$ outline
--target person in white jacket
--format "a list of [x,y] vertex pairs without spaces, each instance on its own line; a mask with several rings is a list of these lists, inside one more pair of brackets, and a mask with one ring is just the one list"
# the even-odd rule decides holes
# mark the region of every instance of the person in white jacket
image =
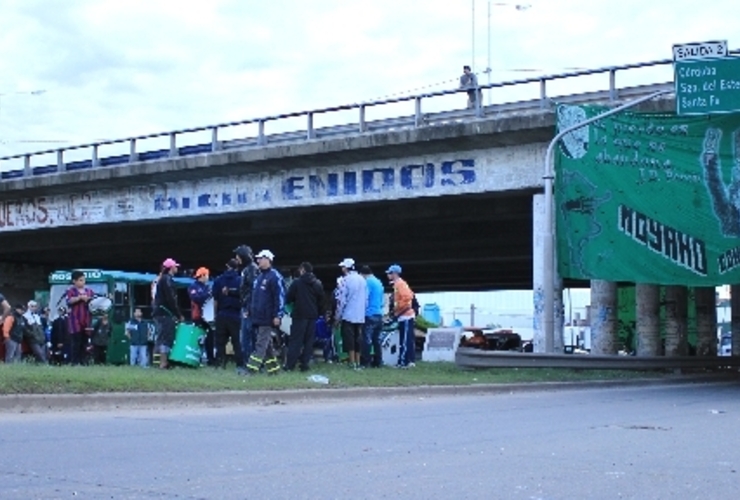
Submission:
[[355,269],[355,261],[350,258],[345,258],[339,264],[343,274],[343,285],[339,289],[339,293],[336,318],[341,324],[342,339],[344,351],[348,354],[350,367],[356,370],[360,370],[360,358],[362,347],[361,339],[365,320],[365,313],[368,293],[366,281]]

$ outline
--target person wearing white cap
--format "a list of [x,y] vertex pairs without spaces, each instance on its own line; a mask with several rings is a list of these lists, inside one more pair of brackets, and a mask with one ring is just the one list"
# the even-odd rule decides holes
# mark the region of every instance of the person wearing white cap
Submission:
[[169,367],[168,358],[169,354],[174,344],[176,329],[176,322],[185,320],[179,308],[173,277],[180,265],[172,258],[167,258],[162,264],[161,274],[157,280],[155,298],[153,306],[153,318],[157,327],[157,344],[160,355],[160,369],[165,369]]
[[262,250],[255,257],[260,271],[255,280],[251,300],[249,315],[257,332],[254,349],[249,358],[246,365],[249,374],[257,374],[263,365],[268,374],[276,374],[280,368],[272,344],[272,330],[280,326],[284,314],[285,290],[283,279],[280,273],[271,266],[275,256],[270,250]]
[[356,370],[360,369],[360,359],[362,347],[362,336],[365,319],[365,313],[368,293],[366,281],[355,269],[355,261],[350,258],[345,258],[339,264],[344,276],[343,285],[340,289],[337,306],[337,318],[341,322],[342,342],[344,351],[348,354],[350,367]]

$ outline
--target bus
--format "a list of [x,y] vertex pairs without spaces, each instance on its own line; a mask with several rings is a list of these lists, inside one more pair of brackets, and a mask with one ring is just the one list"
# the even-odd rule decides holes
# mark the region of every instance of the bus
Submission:
[[[107,351],[106,364],[129,364],[129,346],[125,331],[125,324],[132,317],[135,309],[141,308],[144,319],[149,321],[152,329],[152,301],[151,288],[153,281],[157,278],[157,274],[94,269],[79,269],[86,276],[86,284],[97,296],[110,298],[111,305],[106,313],[113,328]],[[50,286],[49,293],[50,323],[58,316],[58,308],[66,303],[65,297],[67,289],[71,286],[71,270],[60,270],[50,273],[48,281]],[[193,278],[174,277],[179,305],[185,316],[189,316],[190,304],[187,287],[193,282]],[[210,309],[207,304],[203,314],[207,321],[212,321],[212,303]]]

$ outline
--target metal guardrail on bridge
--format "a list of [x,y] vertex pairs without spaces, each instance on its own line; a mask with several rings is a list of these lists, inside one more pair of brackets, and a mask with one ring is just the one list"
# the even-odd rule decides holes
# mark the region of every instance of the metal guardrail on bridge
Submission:
[[[0,179],[13,179],[55,174],[88,169],[121,166],[135,162],[149,161],[216,152],[222,150],[262,147],[268,144],[294,143],[308,140],[371,132],[423,127],[471,118],[480,118],[500,113],[549,108],[554,99],[560,102],[579,102],[610,101],[639,96],[659,90],[672,87],[672,83],[667,83],[619,89],[616,84],[617,73],[642,68],[670,65],[672,60],[662,60],[565,73],[484,85],[478,87],[483,90],[535,84],[539,85],[539,97],[532,100],[493,105],[484,107],[479,102],[475,109],[423,114],[422,102],[441,96],[464,93],[465,89],[447,90],[375,101],[277,115],[245,120],[91,143],[30,153],[0,157],[0,171],[4,162],[23,159],[23,168],[0,172]],[[608,91],[553,97],[548,96],[547,82],[604,74],[609,78]],[[372,121],[366,121],[366,112],[369,108],[402,102],[414,102],[414,114],[406,116]],[[358,114],[358,121],[349,124],[320,128],[313,127],[315,116],[354,109]],[[293,132],[268,135],[265,131],[266,123],[301,117],[306,120],[306,128]],[[226,128],[256,123],[258,130],[256,137],[226,141],[219,141],[219,131]],[[206,144],[178,146],[178,135],[209,131],[212,140]],[[169,137],[169,148],[142,152],[137,152],[137,140]],[[129,143],[129,154],[100,158],[99,151],[101,146]],[[65,153],[76,150],[91,149],[90,159],[79,161],[65,161]],[[32,160],[38,156],[56,154],[56,164],[34,166]],[[740,50],[730,52],[736,55]]]

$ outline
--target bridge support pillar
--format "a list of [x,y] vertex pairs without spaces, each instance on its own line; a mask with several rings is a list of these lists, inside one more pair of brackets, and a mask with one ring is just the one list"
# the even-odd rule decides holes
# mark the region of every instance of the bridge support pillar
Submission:
[[697,340],[696,351],[697,356],[717,356],[717,321],[716,298],[716,290],[712,287],[697,287],[694,291],[695,295]]
[[665,289],[665,316],[666,320],[665,327],[666,332],[665,339],[665,356],[672,357],[688,355],[688,289],[684,286],[667,286]]
[[732,285],[730,291],[731,321],[732,354],[734,356],[740,356],[740,285]]
[[44,290],[48,291],[49,287],[48,282],[48,275],[43,267],[30,265],[0,262],[0,292],[4,295],[11,305],[18,303],[26,303],[34,298],[34,291]]
[[591,280],[591,353],[601,355],[610,355],[617,354],[618,348],[618,333],[617,310],[618,305],[617,286],[615,282],[600,280]]
[[660,288],[658,285],[646,284],[636,284],[636,324],[637,346],[637,356],[657,356],[661,355],[660,342]]
[[544,322],[544,310],[545,286],[550,286],[545,281],[545,263],[543,259],[543,248],[546,229],[545,218],[545,198],[543,194],[536,194],[533,198],[533,306],[534,310],[533,317],[533,342],[534,352],[542,352],[563,353],[564,314],[562,280],[555,269],[554,298],[554,339],[545,339]]

